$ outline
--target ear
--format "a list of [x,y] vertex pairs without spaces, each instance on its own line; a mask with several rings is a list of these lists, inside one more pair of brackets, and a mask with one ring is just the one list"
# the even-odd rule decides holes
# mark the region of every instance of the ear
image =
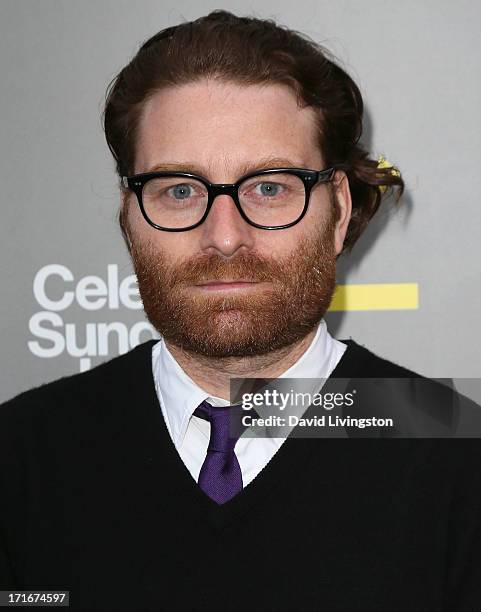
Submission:
[[339,255],[342,250],[352,211],[352,203],[348,177],[343,170],[337,170],[335,174],[333,183],[335,195],[337,218],[334,235],[336,255]]

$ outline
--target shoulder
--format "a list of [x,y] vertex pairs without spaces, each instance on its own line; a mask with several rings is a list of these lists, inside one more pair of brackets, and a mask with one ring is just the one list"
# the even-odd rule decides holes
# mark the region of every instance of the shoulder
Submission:
[[[343,357],[332,374],[337,377],[345,377],[355,380],[356,384],[363,392],[368,412],[379,409],[390,414],[399,424],[400,434],[404,437],[432,437],[481,438],[481,406],[458,391],[452,378],[435,379],[430,378],[377,355],[365,347],[351,339],[341,341],[348,346]],[[481,447],[477,442],[475,446]]]
[[386,377],[397,378],[424,378],[422,375],[401,365],[376,354],[364,346],[351,339],[339,340],[348,347],[338,365],[347,371],[348,376],[363,378],[367,377],[372,378],[378,377],[382,378]]
[[138,376],[150,371],[148,367],[151,362],[150,358],[152,346],[158,341],[151,340],[137,346],[126,353],[113,358],[89,370],[84,372],[62,377],[58,379],[24,391],[0,405],[0,425],[10,420],[34,417],[42,418],[48,412],[53,411],[58,407],[73,407],[81,404],[85,405],[95,399],[98,404],[100,400],[120,394],[122,389]]

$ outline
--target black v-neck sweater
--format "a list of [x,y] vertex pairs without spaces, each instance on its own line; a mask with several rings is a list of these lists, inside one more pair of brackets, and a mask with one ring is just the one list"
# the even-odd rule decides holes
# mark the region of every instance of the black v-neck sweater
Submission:
[[[68,589],[73,611],[185,611],[218,610],[413,612],[481,612],[481,451],[478,439],[308,439],[289,437],[259,475],[229,503],[219,506],[205,495],[191,476],[174,447],[161,414],[151,371],[152,340],[87,372],[67,377],[23,393],[0,407],[0,589]],[[378,357],[351,340],[332,377],[380,376],[401,377],[414,374]]]

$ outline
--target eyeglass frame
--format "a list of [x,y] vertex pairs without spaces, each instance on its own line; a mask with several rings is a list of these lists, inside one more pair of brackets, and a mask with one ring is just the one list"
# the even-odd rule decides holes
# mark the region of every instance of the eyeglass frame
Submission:
[[[173,232],[188,231],[196,228],[205,221],[217,196],[222,195],[229,195],[234,202],[241,216],[249,225],[261,229],[271,230],[286,229],[300,222],[307,212],[311,193],[314,186],[332,181],[337,168],[333,166],[323,170],[315,170],[291,167],[287,168],[276,168],[253,171],[239,178],[234,184],[218,184],[212,183],[200,175],[190,173],[174,171],[160,171],[143,173],[121,177],[122,185],[135,193],[142,215],[149,225],[158,230]],[[258,224],[248,218],[241,206],[238,194],[238,189],[243,182],[252,177],[280,173],[289,173],[302,179],[305,192],[305,198],[303,210],[297,219],[290,223],[279,226],[266,226]],[[184,228],[167,228],[154,223],[148,216],[143,205],[142,192],[146,183],[152,179],[166,176],[191,178],[199,181],[206,187],[208,197],[205,211],[201,219],[196,223]]]

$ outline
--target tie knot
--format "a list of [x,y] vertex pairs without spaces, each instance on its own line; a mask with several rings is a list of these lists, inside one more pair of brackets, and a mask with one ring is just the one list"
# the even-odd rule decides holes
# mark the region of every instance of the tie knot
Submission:
[[242,418],[243,410],[241,405],[215,406],[204,400],[196,409],[193,414],[210,422],[211,430],[208,451],[225,452],[232,452],[238,439],[242,434],[245,428],[242,424]]

